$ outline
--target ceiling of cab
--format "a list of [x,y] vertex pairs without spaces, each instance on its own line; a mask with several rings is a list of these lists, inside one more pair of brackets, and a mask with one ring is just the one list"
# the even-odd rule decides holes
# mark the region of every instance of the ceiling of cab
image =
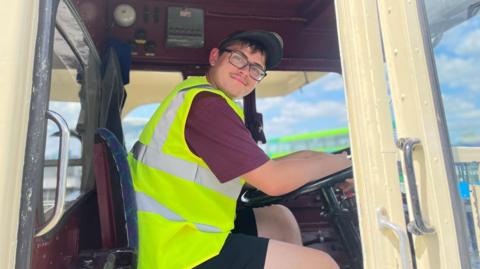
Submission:
[[[132,45],[132,69],[168,71],[180,71],[186,74],[202,74],[208,65],[207,59],[210,49],[216,46],[224,36],[235,30],[262,29],[278,32],[284,40],[284,57],[278,69],[283,70],[329,71],[340,72],[340,66],[333,0],[249,0],[245,1],[217,0],[164,1],[142,0],[76,0],[75,2],[99,50],[103,50],[109,36]],[[122,3],[131,6],[119,8]],[[113,17],[116,9],[117,20]]]

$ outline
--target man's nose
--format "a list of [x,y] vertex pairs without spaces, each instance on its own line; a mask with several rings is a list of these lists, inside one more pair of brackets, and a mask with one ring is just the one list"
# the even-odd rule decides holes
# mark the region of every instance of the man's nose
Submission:
[[244,75],[248,74],[249,70],[249,66],[248,64],[244,66],[241,68],[237,68],[240,70],[241,74],[245,74]]

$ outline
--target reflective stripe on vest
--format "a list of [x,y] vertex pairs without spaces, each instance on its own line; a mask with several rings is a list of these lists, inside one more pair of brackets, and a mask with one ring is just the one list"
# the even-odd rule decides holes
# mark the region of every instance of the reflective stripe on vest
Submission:
[[[156,200],[141,192],[137,192],[135,193],[137,205],[137,210],[141,211],[158,214],[167,219],[171,221],[182,222],[187,222],[186,220],[174,212],[158,203]],[[189,222],[196,226],[198,230],[205,232],[211,232],[215,233],[222,232],[222,230],[216,227],[210,225],[192,222]]]
[[205,85],[199,85],[185,88],[179,91],[169,105],[162,115],[162,119],[158,122],[154,131],[150,144],[151,147],[155,147],[161,149],[161,147],[165,141],[168,133],[175,117],[179,108],[184,101],[184,97],[186,93],[189,89],[196,88],[215,89],[211,86],[207,84]]
[[164,153],[159,149],[150,146],[144,145],[137,141],[134,145],[131,152],[135,159],[151,167],[183,179],[195,182],[225,195],[233,199],[237,199],[239,194],[238,190],[239,178],[234,179],[224,183],[219,183],[217,178],[210,170],[199,165]]

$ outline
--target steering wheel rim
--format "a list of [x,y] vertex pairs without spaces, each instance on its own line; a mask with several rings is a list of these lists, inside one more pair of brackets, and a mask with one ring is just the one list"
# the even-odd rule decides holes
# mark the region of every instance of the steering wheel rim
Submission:
[[344,181],[349,178],[353,178],[353,172],[352,165],[342,170],[315,181],[310,182],[295,190],[286,194],[279,196],[270,196],[257,189],[252,188],[247,190],[241,195],[240,199],[243,205],[247,207],[258,207],[270,205],[278,202],[287,200],[295,198],[301,195],[307,194],[318,190],[323,188],[330,187],[336,184]]

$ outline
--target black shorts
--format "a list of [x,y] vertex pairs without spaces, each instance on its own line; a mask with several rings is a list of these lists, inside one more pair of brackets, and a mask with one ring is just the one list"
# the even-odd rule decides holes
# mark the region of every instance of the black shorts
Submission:
[[268,239],[259,237],[257,237],[257,232],[255,219],[252,208],[244,208],[237,211],[237,215],[235,221],[235,227],[231,234],[227,238],[219,254],[196,267],[198,269],[215,269],[219,268],[238,269],[242,268],[255,269],[263,269],[264,267],[268,244]]

